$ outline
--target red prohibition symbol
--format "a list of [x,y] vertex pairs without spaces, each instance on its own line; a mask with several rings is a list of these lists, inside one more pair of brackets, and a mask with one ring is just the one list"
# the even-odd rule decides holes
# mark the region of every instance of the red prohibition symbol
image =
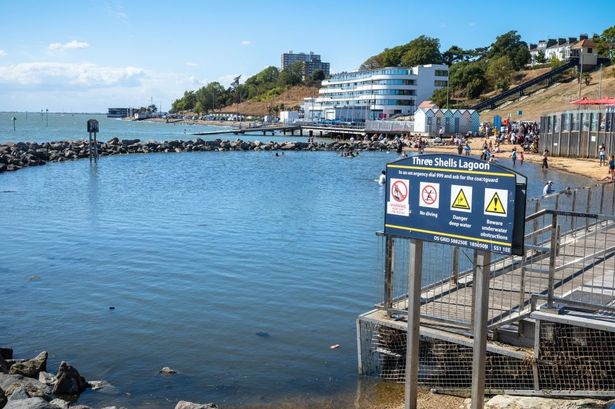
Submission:
[[408,192],[408,188],[406,184],[404,182],[400,181],[396,181],[391,187],[391,194],[394,200],[398,202],[403,202],[407,198]]
[[422,190],[421,195],[422,199],[425,204],[431,205],[435,203],[437,199],[438,195],[437,191],[434,186],[430,185],[425,185]]

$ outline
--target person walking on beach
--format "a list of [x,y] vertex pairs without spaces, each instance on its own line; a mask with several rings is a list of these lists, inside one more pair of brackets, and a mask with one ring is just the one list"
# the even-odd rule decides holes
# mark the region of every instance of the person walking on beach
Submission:
[[465,149],[465,156],[470,156],[471,148],[470,144],[468,143],[470,142],[466,142],[464,149]]
[[549,150],[547,149],[545,149],[542,156],[542,169],[548,169],[548,160]]
[[516,164],[517,155],[516,148],[513,148],[511,155],[511,159],[512,159],[513,166],[517,165]]
[[522,148],[519,153],[520,164],[523,165],[524,159],[524,152]]
[[613,179],[614,177],[615,179],[615,155],[611,155],[610,158],[608,165],[609,165],[609,173]]
[[607,165],[606,160],[606,148],[604,144],[601,144],[599,148],[599,160],[600,158],[599,166]]

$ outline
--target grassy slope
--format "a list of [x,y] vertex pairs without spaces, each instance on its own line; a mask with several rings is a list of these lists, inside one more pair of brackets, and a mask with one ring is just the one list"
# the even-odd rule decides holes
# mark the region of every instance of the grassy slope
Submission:
[[[540,90],[522,99],[516,100],[508,105],[499,107],[494,110],[486,111],[481,112],[481,121],[486,121],[491,122],[494,115],[500,115],[505,118],[510,112],[512,118],[516,120],[534,120],[538,121],[541,115],[546,113],[577,109],[575,108],[578,106],[568,103],[578,98],[578,94],[579,86],[577,81],[570,81],[572,82],[555,84],[547,89]],[[602,97],[606,96],[615,97],[615,66],[611,66],[603,70],[602,77]],[[600,70],[591,72],[592,79],[589,86],[582,85],[582,96],[586,96],[589,98],[597,98],[599,94]],[[523,113],[521,117],[516,114],[520,109]]]
[[289,108],[295,106],[301,105],[304,98],[316,96],[318,95],[318,87],[309,87],[300,85],[290,88],[277,97],[269,101],[263,101],[259,102],[255,101],[247,101],[239,104],[235,104],[225,107],[220,111],[232,113],[238,112],[247,115],[267,115],[270,107],[273,107],[280,104],[284,104],[284,106]]

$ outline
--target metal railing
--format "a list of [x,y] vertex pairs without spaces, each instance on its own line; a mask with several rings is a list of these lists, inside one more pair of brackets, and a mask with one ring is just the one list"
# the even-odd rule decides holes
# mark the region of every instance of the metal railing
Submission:
[[[527,207],[532,214],[526,217],[524,256],[501,256],[492,258],[489,292],[489,328],[494,329],[517,322],[538,308],[578,308],[579,303],[591,307],[592,311],[610,312],[615,304],[615,215],[615,196],[612,183],[567,190],[545,197],[528,200]],[[424,243],[421,319],[423,323],[469,335],[472,327],[473,292],[475,277],[475,259],[477,255],[474,250],[436,243]],[[410,264],[409,241],[405,238],[382,235],[384,248],[383,265],[383,300],[377,306],[393,318],[404,318],[407,313],[407,272]]]

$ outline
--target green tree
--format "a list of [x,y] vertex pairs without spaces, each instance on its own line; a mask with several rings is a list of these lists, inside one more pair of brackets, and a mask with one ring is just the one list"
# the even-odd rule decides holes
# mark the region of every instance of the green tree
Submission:
[[447,98],[447,94],[448,90],[446,88],[442,88],[440,89],[435,89],[433,93],[431,99],[433,103],[442,108],[446,108]]
[[504,55],[490,60],[487,65],[486,74],[487,78],[492,86],[500,90],[504,90],[508,89],[512,81],[512,77],[514,70],[511,62],[508,56]]
[[555,68],[561,65],[562,63],[562,62],[557,56],[553,55],[549,61],[549,64],[551,68]]
[[538,64],[544,64],[547,62],[544,51],[542,51],[542,50],[538,52],[535,58],[535,62]]
[[316,83],[320,83],[322,81],[326,78],[325,74],[323,70],[315,70],[311,75],[311,80]]
[[385,67],[410,66],[414,66],[423,64],[442,63],[443,59],[439,49],[440,45],[439,39],[421,35],[408,43],[385,50],[378,54],[369,58],[361,65],[360,69],[373,69]]
[[481,61],[472,62],[464,61],[451,66],[449,78],[449,87],[455,91],[460,93],[465,96],[471,98],[475,98],[482,93],[488,84],[485,72],[484,65]]
[[442,55],[442,60],[444,64],[451,65],[457,62],[466,61],[469,57],[469,53],[466,51],[455,45],[453,45],[446,51]]
[[301,83],[303,79],[304,69],[304,62],[295,62],[288,67],[282,70],[280,73],[278,80],[279,85],[286,86],[290,86],[297,85]]
[[372,56],[368,58],[365,62],[363,62],[359,68],[361,70],[369,70],[376,69],[382,66],[383,66],[381,60],[380,54],[377,55],[373,56]]
[[492,59],[502,56],[508,56],[512,64],[514,70],[518,70],[522,69],[527,64],[531,61],[531,55],[528,48],[527,43],[521,40],[521,36],[515,31],[510,31],[497,37],[495,42],[490,47],[487,56]]
[[203,111],[203,106],[200,100],[195,103],[194,112],[200,115]]
[[435,64],[442,63],[442,56],[439,50],[440,46],[439,39],[428,37],[422,35],[408,43],[408,47],[401,57],[401,65],[407,67],[425,64]]
[[465,91],[467,98],[478,98],[486,87],[486,81],[482,78],[477,77],[472,79],[466,86]]
[[613,54],[615,49],[615,24],[603,31],[599,38],[597,42],[597,51],[599,55],[606,56],[613,58],[615,57]]
[[592,78],[592,77],[589,72],[584,72],[583,75],[583,80],[586,86],[589,86],[591,82]]

